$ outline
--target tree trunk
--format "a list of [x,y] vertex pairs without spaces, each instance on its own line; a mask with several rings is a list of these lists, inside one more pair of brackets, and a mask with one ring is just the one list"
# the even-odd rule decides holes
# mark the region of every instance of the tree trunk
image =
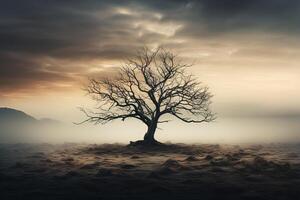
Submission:
[[135,146],[148,147],[160,145],[164,145],[163,144],[157,141],[156,141],[154,137],[157,126],[157,121],[153,121],[149,126],[148,124],[148,129],[145,135],[144,134],[144,139],[142,140],[137,141],[133,142],[131,141],[129,145],[130,146]]
[[157,127],[157,124],[158,123],[154,122],[152,124],[148,126],[148,129],[145,135],[144,136],[144,142],[147,143],[152,144],[150,143],[155,143],[157,142],[154,137],[155,132]]

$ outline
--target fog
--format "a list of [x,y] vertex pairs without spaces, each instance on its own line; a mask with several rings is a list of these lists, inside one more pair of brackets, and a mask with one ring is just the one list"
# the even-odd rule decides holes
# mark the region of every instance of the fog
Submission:
[[[218,118],[215,122],[199,124],[188,124],[177,121],[176,120],[166,124],[160,125],[155,136],[159,141],[177,143],[264,143],[279,142],[283,143],[288,142],[300,142],[300,133],[299,135],[300,126],[298,118],[291,119],[281,118]],[[1,127],[0,138],[1,136],[1,143],[67,143],[71,142],[82,143],[128,143],[131,141],[142,139],[146,129],[145,125],[137,121],[132,120],[128,120],[124,122],[112,122],[105,125],[98,125],[88,124],[76,125],[72,123],[51,124],[35,125],[21,125],[7,124]]]

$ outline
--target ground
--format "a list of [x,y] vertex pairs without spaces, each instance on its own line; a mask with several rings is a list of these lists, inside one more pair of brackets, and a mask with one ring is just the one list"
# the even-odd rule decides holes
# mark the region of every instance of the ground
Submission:
[[241,145],[191,145],[175,144],[152,148],[128,147],[124,145],[114,144],[93,145],[89,144],[63,144],[59,145],[43,144],[0,144],[0,187],[1,199],[94,199],[224,199],[273,199],[298,199],[300,194],[300,145],[295,144]]

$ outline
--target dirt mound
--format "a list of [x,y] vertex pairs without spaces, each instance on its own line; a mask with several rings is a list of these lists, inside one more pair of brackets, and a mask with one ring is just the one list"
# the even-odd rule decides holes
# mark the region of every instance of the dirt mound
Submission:
[[223,156],[217,156],[219,157],[214,157],[214,158],[210,160],[210,164],[216,166],[228,166],[232,163],[231,162],[227,157]]
[[198,161],[199,159],[194,156],[190,156],[186,158],[185,161],[193,162],[194,161]]
[[274,171],[275,170],[289,170],[290,168],[290,164],[288,163],[276,163],[278,162],[269,161],[259,156],[256,156],[252,164],[252,168],[254,168],[256,170],[262,170],[269,169]]
[[180,169],[185,168],[185,166],[181,164],[176,160],[170,159],[169,159],[163,163],[162,166],[162,167],[166,167],[171,168]]
[[182,172],[180,171],[188,170],[189,168],[189,167],[182,164],[178,161],[173,159],[169,159],[163,163],[160,167],[152,172],[151,175],[152,176],[157,177],[155,176],[166,175]]
[[80,169],[93,169],[97,168],[100,164],[99,162],[95,162],[95,163],[86,164],[80,167]]
[[272,172],[276,171],[281,172],[286,172],[290,170],[291,168],[290,164],[286,162],[281,163],[267,160],[265,158],[258,156],[257,156],[251,161],[245,161],[239,162],[239,165],[242,165],[241,169],[254,172]]
[[119,166],[120,168],[125,169],[131,169],[136,168],[136,166],[131,164],[123,163],[122,162]]

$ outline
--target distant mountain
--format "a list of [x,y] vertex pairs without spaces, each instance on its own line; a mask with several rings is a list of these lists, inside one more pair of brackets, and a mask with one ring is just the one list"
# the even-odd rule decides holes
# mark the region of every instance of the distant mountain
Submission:
[[0,107],[0,123],[10,123],[10,124],[14,123],[38,124],[36,125],[41,124],[41,125],[48,124],[57,124],[61,123],[60,121],[48,118],[43,118],[39,120],[29,115],[22,111],[10,108],[2,107]]
[[52,130],[57,130],[64,125],[58,121],[52,119],[46,118],[40,120],[33,117],[29,115],[22,111],[10,108],[0,107],[0,144],[3,142],[16,142],[25,141],[29,142],[36,141],[42,138],[44,134],[56,132]]
[[30,123],[34,123],[38,121],[38,120],[31,116],[21,111],[15,109],[3,107],[0,107],[0,122],[19,122]]

